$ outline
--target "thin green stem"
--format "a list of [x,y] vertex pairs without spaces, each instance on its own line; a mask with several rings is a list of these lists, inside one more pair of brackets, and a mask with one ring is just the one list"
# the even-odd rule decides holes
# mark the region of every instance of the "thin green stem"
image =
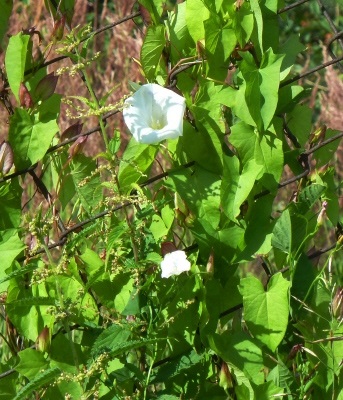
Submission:
[[[76,349],[74,343],[72,339],[72,334],[69,325],[68,320],[68,316],[64,302],[63,295],[57,276],[55,276],[55,282],[56,290],[60,306],[60,309],[64,312],[66,312],[66,316],[62,321],[64,327],[67,333],[68,338],[72,352],[74,363],[77,370],[78,372],[79,370],[79,363],[77,354]],[[53,260],[49,249],[47,245],[46,245],[43,240],[42,248],[43,247],[48,258],[50,264],[53,268],[57,268]]]
[[[96,96],[91,83],[90,79],[86,70],[83,70],[83,73],[85,81],[87,88],[88,89],[93,101],[93,103],[97,111],[101,109],[100,108],[99,102]],[[99,116],[99,122],[100,130],[106,147],[106,151],[108,149],[109,143],[105,127],[105,124],[101,116]]]
[[155,343],[153,356],[151,361],[150,364],[146,380],[145,385],[144,391],[144,395],[143,400],[146,400],[147,398],[148,388],[152,371],[156,357],[157,351],[156,352],[157,343]]

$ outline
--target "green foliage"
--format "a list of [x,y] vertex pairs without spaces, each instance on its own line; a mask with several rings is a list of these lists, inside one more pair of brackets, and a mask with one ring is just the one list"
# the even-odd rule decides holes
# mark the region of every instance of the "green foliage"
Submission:
[[0,8],[2,11],[0,17],[0,47],[2,47],[1,45],[8,28],[9,18],[11,14],[13,6],[13,0],[1,0],[0,4]]
[[5,62],[7,76],[11,90],[19,103],[19,89],[20,85],[24,80],[24,76],[25,70],[29,68],[29,64],[28,57],[31,56],[30,49],[32,50],[32,44],[30,41],[30,35],[21,33],[11,37],[6,51]]
[[[342,216],[340,212],[341,177],[334,163],[341,133],[316,124],[316,109],[309,105],[316,93],[303,79],[297,83],[288,81],[299,72],[299,58],[308,51],[298,34],[279,29],[289,25],[303,27],[299,16],[289,23],[279,11],[284,5],[282,1],[187,0],[183,2],[139,0],[146,25],[139,60],[145,81],[170,88],[186,99],[182,137],[150,145],[137,142],[116,129],[113,135],[106,120],[128,106],[123,100],[114,105],[108,103],[109,94],[105,88],[95,90],[91,75],[94,35],[88,26],[75,28],[63,36],[64,23],[73,26],[74,1],[44,1],[56,25],[43,57],[52,49],[68,58],[73,66],[61,68],[60,73],[80,74],[90,96],[75,94],[69,98],[55,92],[57,78],[48,73],[30,33],[20,32],[9,39],[5,55],[5,88],[0,97],[9,112],[8,142],[13,152],[13,165],[5,169],[5,162],[12,164],[12,153],[0,146],[0,284],[2,312],[0,328],[0,399],[171,399],[257,400],[274,398],[301,399],[341,399],[343,391],[342,372]],[[98,127],[83,132],[68,113],[70,127],[58,141],[61,99],[69,106],[73,100],[83,105],[74,107],[82,121],[97,119]],[[175,250],[185,250],[187,271],[162,279],[162,258]],[[0,0],[0,43],[5,36],[13,2]],[[102,148],[93,157],[83,151],[86,141],[93,132],[101,132]],[[148,98],[136,123],[152,124]],[[157,125],[171,124],[159,109]],[[5,99],[7,89],[14,95]],[[138,81],[130,86],[139,89]]]

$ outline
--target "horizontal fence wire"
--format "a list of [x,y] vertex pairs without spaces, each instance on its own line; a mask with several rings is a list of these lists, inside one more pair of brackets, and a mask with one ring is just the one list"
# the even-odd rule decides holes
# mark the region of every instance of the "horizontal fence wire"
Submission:
[[[338,29],[327,11],[325,6],[321,0],[316,0],[319,6],[321,14],[326,18],[332,31],[332,36],[326,47],[331,60],[323,63],[310,70],[297,74],[290,79],[281,83],[279,87],[284,87],[331,65],[336,65],[342,72],[343,68],[341,63],[343,56],[336,56],[332,49],[333,44],[337,42],[343,52],[343,32]],[[134,204],[134,200],[135,192],[131,192],[132,201],[127,200],[77,223],[71,227],[66,228],[60,218],[58,218],[58,223],[60,234],[57,240],[49,244],[47,248],[51,249],[64,246],[67,241],[69,235],[78,231],[86,225],[97,220]],[[329,139],[325,140],[300,154],[299,158],[299,162],[304,171],[298,175],[279,183],[278,189],[284,188],[289,185],[309,175],[311,171],[309,159],[310,155],[332,142],[343,138],[343,132],[341,132]],[[37,188],[49,205],[52,197],[41,178],[36,175],[35,170],[40,164],[37,163],[19,171],[16,171],[1,178],[0,183],[10,180],[21,175],[30,174]],[[74,142],[79,138],[84,136],[88,136],[101,130],[100,124],[90,129],[49,148],[46,154],[50,154],[55,152],[67,145]],[[140,12],[135,12],[110,24],[93,31],[83,41],[87,40],[97,35],[112,29],[120,24],[140,16]],[[168,82],[170,87],[177,86],[177,76],[185,70],[206,61],[204,60],[198,60],[182,64],[170,72]],[[139,185],[142,188],[167,177],[174,171],[194,167],[195,162],[190,162],[175,169],[164,172],[148,179]],[[277,13],[282,14],[294,9],[312,0],[300,0],[281,9]],[[68,58],[68,56],[59,56],[43,63],[34,69],[37,70],[56,63],[64,59]],[[17,260],[20,261],[27,260],[40,254],[45,253],[45,249],[41,248],[33,252],[29,252],[23,257]],[[109,112],[100,117],[105,124],[109,118],[121,112],[120,109]],[[335,247],[331,245],[325,249],[318,251],[319,256]],[[255,199],[267,195],[270,191],[263,191],[255,196]],[[285,135],[288,128],[284,120]],[[191,250],[196,247],[194,245],[185,250]],[[27,70],[26,74],[32,73],[34,70]],[[8,83],[5,80],[4,87],[8,87]]]

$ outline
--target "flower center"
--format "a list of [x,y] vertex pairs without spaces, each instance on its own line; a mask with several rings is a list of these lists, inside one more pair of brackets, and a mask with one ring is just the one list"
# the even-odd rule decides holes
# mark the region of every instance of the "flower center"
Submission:
[[163,128],[167,125],[167,121],[166,117],[161,108],[156,103],[155,106],[151,116],[150,122],[149,126],[154,130],[159,130]]
[[159,130],[163,128],[165,125],[164,121],[163,121],[159,119],[152,119],[151,124],[150,122],[150,127],[155,130]]

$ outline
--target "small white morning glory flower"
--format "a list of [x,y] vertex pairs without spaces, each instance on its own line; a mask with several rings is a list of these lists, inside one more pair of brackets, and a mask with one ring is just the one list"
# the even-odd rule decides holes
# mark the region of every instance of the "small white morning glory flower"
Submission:
[[161,263],[162,274],[161,275],[162,278],[169,278],[170,276],[177,275],[181,274],[182,272],[189,271],[191,266],[190,262],[187,260],[186,253],[180,250],[165,254],[163,261]]
[[124,105],[123,114],[124,120],[128,128],[136,140],[141,143],[150,144],[157,143],[167,139],[173,139],[183,135],[183,118],[186,106],[184,98],[170,90],[156,84],[145,84],[138,89],[134,94],[125,101]]

